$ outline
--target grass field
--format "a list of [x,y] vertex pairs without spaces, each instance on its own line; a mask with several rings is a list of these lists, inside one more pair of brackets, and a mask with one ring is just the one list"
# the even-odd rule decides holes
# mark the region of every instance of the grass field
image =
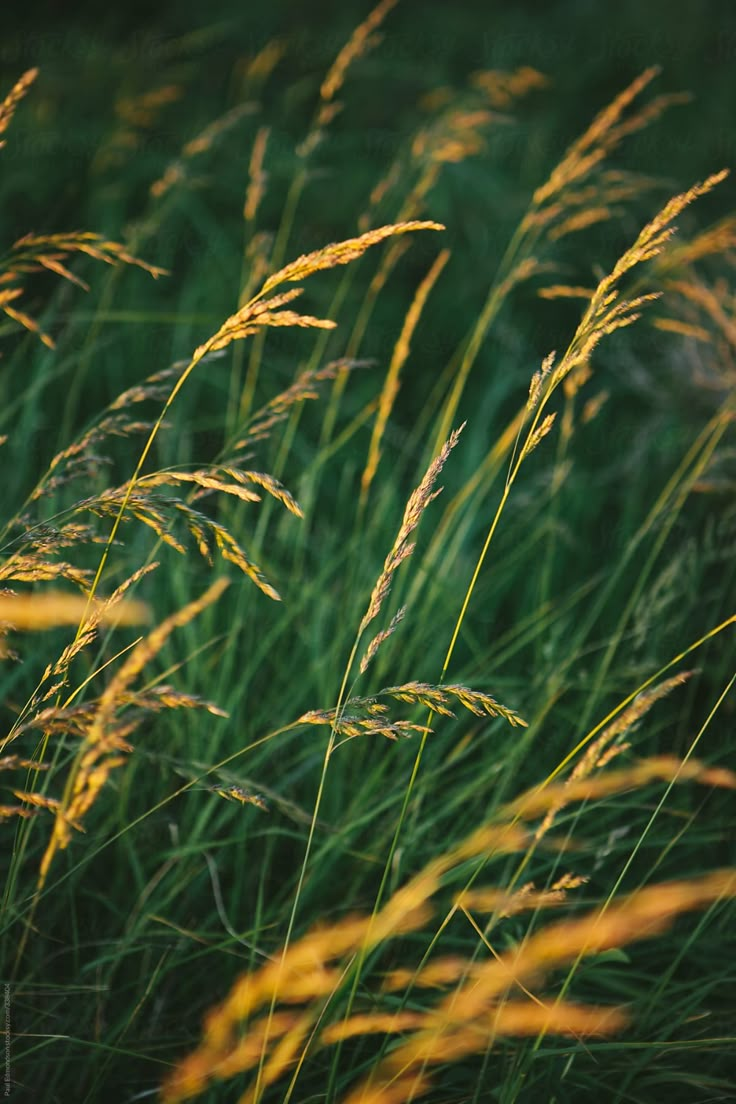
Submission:
[[[225,65],[232,24],[137,41],[137,60],[89,46],[76,83],[59,67],[60,42],[50,37],[50,72],[24,56],[0,90],[4,252],[0,264],[4,480],[0,610],[5,727],[1,752],[6,1096],[39,1101],[382,1102],[704,1102],[736,1098],[735,1013],[734,694],[736,230],[728,156],[713,162],[707,127],[688,158],[673,118],[698,119],[696,106],[636,47],[637,68],[598,98],[587,64],[556,83],[577,104],[555,117],[556,82],[535,57],[465,69],[440,51],[420,80],[402,50],[402,5],[386,0],[306,50],[298,37],[264,38]],[[209,99],[196,94],[207,50],[216,58]],[[111,96],[83,110],[95,86]]]

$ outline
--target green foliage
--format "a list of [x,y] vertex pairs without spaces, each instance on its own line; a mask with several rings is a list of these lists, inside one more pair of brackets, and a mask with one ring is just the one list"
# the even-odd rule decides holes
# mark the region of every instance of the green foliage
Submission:
[[[244,40],[239,15],[222,4],[205,27],[183,6],[165,10],[149,36],[124,35],[124,9],[75,29],[76,69],[52,32],[9,78],[40,66],[0,107],[0,181],[4,497],[1,580],[25,601],[3,595],[4,655],[2,964],[10,1002],[10,1088],[39,1100],[145,1099],[200,1053],[204,1021],[258,1039],[226,999],[238,977],[250,986],[309,947],[330,985],[298,994],[298,970],[262,991],[264,1016],[300,1045],[280,1067],[267,1046],[238,1079],[202,1085],[206,1099],[348,1100],[370,1072],[396,1086],[374,1100],[486,1101],[708,1099],[735,1093],[730,963],[736,962],[731,881],[710,871],[735,865],[733,812],[734,370],[734,218],[727,212],[717,118],[676,95],[681,87],[630,34],[633,5],[622,3],[609,41],[626,50],[622,80],[585,38],[582,6],[557,5],[577,18],[559,59],[538,56],[551,23],[511,4],[475,46],[471,9],[415,8],[383,3],[371,26],[361,5],[344,5],[335,24],[305,26],[281,3],[278,41],[261,11]],[[436,1004],[435,962],[463,1008],[466,972],[513,961],[531,946],[529,963],[493,1008],[499,1024],[471,1046],[460,1028],[407,1080],[394,1066]],[[609,1010],[609,1028],[580,1017],[557,1031],[529,1018],[533,1003]],[[725,52],[729,24],[703,20],[686,32]],[[608,911],[621,925],[596,943],[584,923]],[[478,878],[498,896],[484,915]],[[362,1034],[340,1025],[381,1014]],[[527,1029],[508,1026],[522,998]],[[676,74],[692,75],[670,39]],[[21,13],[8,64],[24,42]]]

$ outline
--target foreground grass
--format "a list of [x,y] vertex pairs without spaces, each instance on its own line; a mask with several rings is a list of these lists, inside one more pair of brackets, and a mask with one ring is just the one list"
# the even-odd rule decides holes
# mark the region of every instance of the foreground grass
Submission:
[[[8,839],[2,946],[11,1012],[10,1086],[48,1100],[122,1098],[279,1100],[572,1100],[595,1091],[610,1100],[709,1099],[733,1091],[728,965],[733,960],[732,749],[732,547],[733,296],[726,285],[735,221],[696,222],[724,173],[658,196],[656,183],[614,166],[620,146],[675,104],[649,92],[656,74],[648,69],[600,113],[537,190],[479,284],[456,345],[428,378],[422,333],[462,261],[432,207],[444,175],[473,157],[504,114],[545,88],[535,69],[477,74],[454,96],[441,92],[335,245],[303,241],[298,213],[328,147],[343,87],[394,4],[384,2],[355,32],[323,81],[275,222],[269,183],[269,132],[249,107],[232,110],[201,133],[157,181],[126,245],[86,234],[25,236],[3,259],[9,377],[28,382],[6,408],[9,466],[3,577],[15,591],[0,609],[24,664],[5,658],[4,827]],[[238,296],[210,326],[193,312],[202,260],[180,289],[173,357],[155,363],[136,335],[145,304],[115,331],[130,359],[105,340],[121,282],[175,274],[177,254],[156,255],[170,217],[206,217],[194,184],[200,157],[216,161],[237,125],[251,133]],[[515,298],[534,293],[572,323],[539,367],[516,364],[506,329]],[[84,258],[110,264],[90,325],[74,314]],[[561,269],[569,239],[596,231],[606,265]],[[33,98],[34,72],[22,78],[0,108],[2,130]],[[126,124],[143,130],[167,97],[155,92],[127,109]],[[38,438],[50,403],[61,414],[58,443]],[[253,63],[248,95],[280,56],[276,47]],[[45,276],[63,281],[44,309]],[[621,375],[640,380],[638,400],[622,388]]]

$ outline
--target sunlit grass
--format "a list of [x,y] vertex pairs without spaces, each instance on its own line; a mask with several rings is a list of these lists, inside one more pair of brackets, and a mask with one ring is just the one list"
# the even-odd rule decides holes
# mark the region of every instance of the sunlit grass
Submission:
[[[8,403],[3,430],[9,469],[0,571],[6,725],[0,757],[5,864],[3,959],[12,1015],[10,1085],[39,1099],[121,1099],[372,1102],[564,1099],[640,1100],[732,1091],[728,965],[733,959],[732,751],[733,517],[726,504],[733,480],[734,218],[698,223],[699,211],[727,176],[716,167],[654,199],[662,184],[616,166],[619,148],[682,99],[649,92],[657,70],[647,69],[602,109],[537,188],[462,312],[460,344],[438,362],[422,338],[465,264],[449,219],[433,215],[447,173],[471,163],[525,99],[555,94],[537,70],[484,71],[427,99],[425,123],[394,154],[337,242],[308,243],[299,219],[334,137],[343,87],[389,28],[395,0],[387,0],[357,28],[324,78],[285,189],[257,92],[285,54],[283,43],[261,50],[242,77],[243,99],[189,139],[156,179],[125,245],[90,232],[27,235],[8,245],[0,267],[6,370],[24,396]],[[559,349],[517,364],[498,337],[519,294],[578,311]],[[216,172],[238,136],[249,135],[239,241],[227,244],[208,220],[200,167]],[[178,280],[171,257],[152,263],[169,222],[180,213],[210,229],[206,252],[188,270],[170,314],[149,305],[143,279]],[[173,80],[125,101],[101,161],[125,169],[125,147],[188,93]],[[570,266],[567,239],[603,230],[617,243],[612,263]],[[215,319],[196,306],[218,256],[236,276]],[[2,135],[38,88],[35,69],[21,76],[0,107]],[[657,402],[627,403],[616,370],[629,357]],[[63,439],[28,444],[60,385]],[[167,357],[140,335],[151,319],[177,321]],[[111,266],[91,315],[85,301],[89,260]],[[126,383],[93,405],[109,360]],[[680,364],[678,380],[651,371],[647,349]],[[125,270],[136,303],[118,306]],[[672,391],[691,409],[677,419]]]

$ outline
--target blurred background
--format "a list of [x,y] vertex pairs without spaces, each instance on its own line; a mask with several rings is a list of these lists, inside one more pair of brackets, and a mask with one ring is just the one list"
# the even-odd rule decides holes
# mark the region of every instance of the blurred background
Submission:
[[[83,227],[126,240],[149,218],[148,260],[171,269],[171,277],[147,289],[149,354],[186,356],[191,339],[207,335],[233,303],[243,272],[242,211],[254,134],[268,126],[267,187],[259,213],[259,231],[276,234],[326,71],[372,5],[366,2],[243,4],[230,1],[137,3],[101,8],[94,3],[42,0],[15,8],[0,45],[0,71],[6,88],[28,67],[39,66],[40,77],[17,117],[3,155],[0,213],[2,239]],[[606,6],[586,0],[505,4],[400,1],[383,22],[381,43],[353,65],[340,96],[342,111],[330,122],[329,137],[310,156],[308,185],[302,191],[285,259],[355,232],[357,220],[377,182],[434,108],[439,88],[449,90],[459,103],[477,71],[533,66],[549,82],[514,103],[469,158],[445,165],[420,214],[446,222],[453,257],[441,296],[417,338],[421,343],[421,378],[434,377],[477,313],[490,278],[535,189],[599,110],[649,65],[662,66],[651,94],[688,93],[653,125],[631,136],[616,153],[616,166],[657,179],[654,193],[638,213],[565,240],[558,256],[569,282],[583,282],[615,259],[665,197],[736,161],[736,134],[732,110],[736,88],[736,8],[726,0],[690,4],[625,0]],[[545,303],[521,287],[496,330],[495,356],[511,354],[523,378],[529,378],[529,359],[538,360],[565,339],[578,316],[578,304]],[[241,115],[225,122],[219,144],[196,164],[186,187],[168,201],[164,217],[151,211],[150,190],[189,142],[233,109]],[[375,356],[387,327],[393,335],[402,304],[384,295],[362,351]],[[414,289],[437,245],[420,236],[395,278]],[[729,181],[698,207],[702,221],[731,209],[734,185]],[[473,404],[490,401],[482,374],[478,390],[468,392]],[[179,312],[179,326],[155,322],[155,312]],[[489,397],[495,410],[504,399],[502,386]],[[405,390],[398,412],[416,399]],[[82,309],[94,314],[94,292]],[[660,356],[659,335],[650,355]]]

